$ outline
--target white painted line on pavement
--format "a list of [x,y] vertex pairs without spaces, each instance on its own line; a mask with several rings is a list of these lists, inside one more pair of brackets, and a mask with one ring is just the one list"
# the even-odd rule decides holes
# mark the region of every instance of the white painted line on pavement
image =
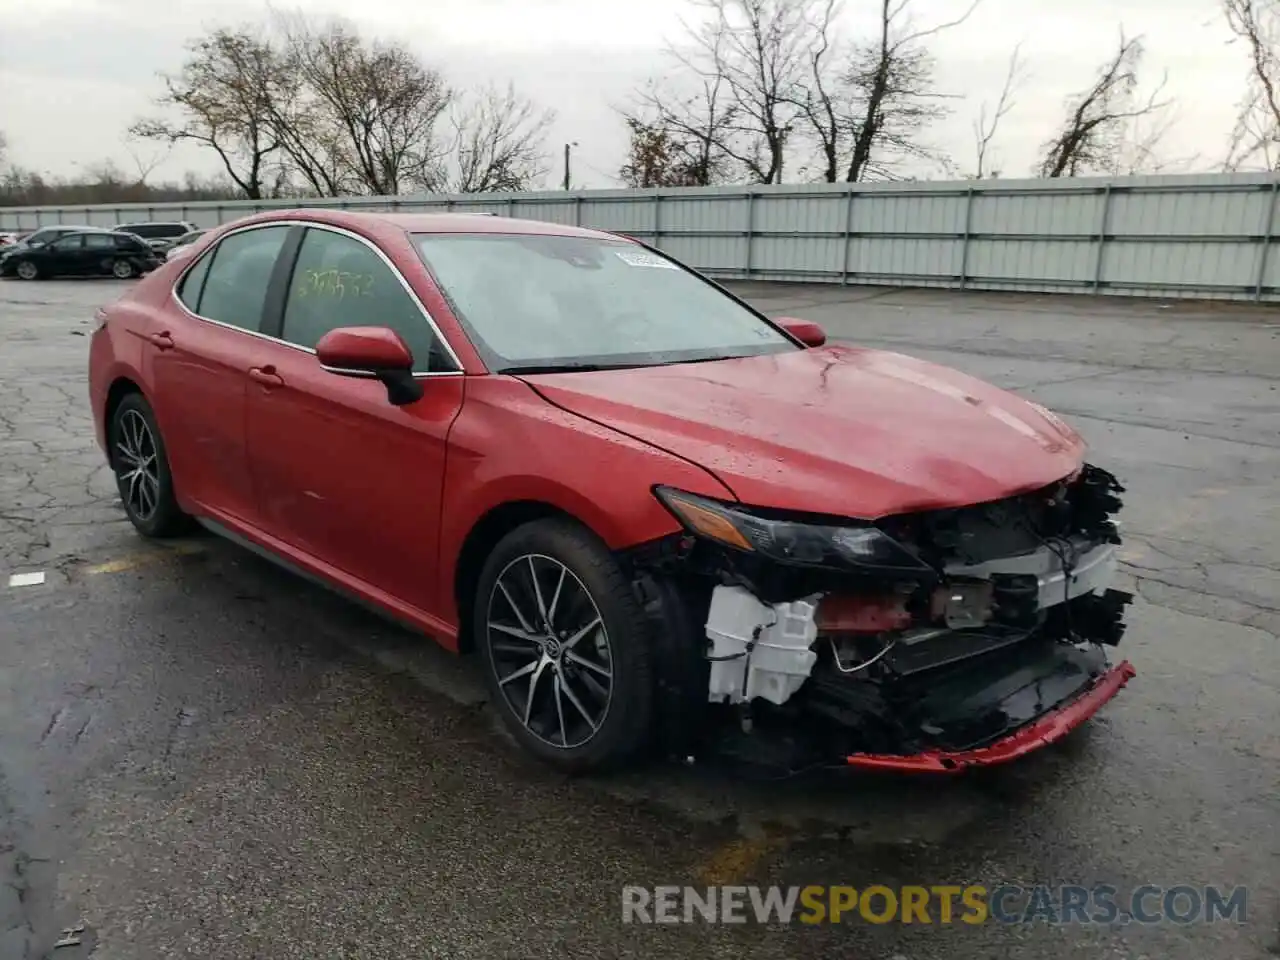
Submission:
[[23,573],[10,575],[8,583],[9,587],[15,587],[39,585],[44,584],[46,577],[45,572],[41,572]]

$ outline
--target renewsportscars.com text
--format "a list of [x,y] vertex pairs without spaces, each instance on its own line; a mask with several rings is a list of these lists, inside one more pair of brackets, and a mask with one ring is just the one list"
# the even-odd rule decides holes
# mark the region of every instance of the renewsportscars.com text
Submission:
[[1083,886],[947,885],[890,887],[878,884],[865,887],[812,885],[801,887],[722,886],[718,887],[630,886],[622,888],[622,922],[627,923],[793,923],[816,924],[845,922],[923,924],[1018,924],[1085,925],[1230,922],[1242,923],[1246,921],[1247,888],[1182,885],[1142,885],[1123,895],[1116,886]]

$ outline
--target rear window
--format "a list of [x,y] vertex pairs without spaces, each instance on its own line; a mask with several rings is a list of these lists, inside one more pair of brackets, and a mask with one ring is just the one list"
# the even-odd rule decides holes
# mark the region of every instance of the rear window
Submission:
[[159,222],[128,225],[121,228],[128,232],[147,239],[172,238],[180,237],[189,231],[189,227],[182,223],[168,223]]

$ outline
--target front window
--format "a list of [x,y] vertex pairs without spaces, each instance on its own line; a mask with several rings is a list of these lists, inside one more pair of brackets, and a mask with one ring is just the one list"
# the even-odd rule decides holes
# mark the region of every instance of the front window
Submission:
[[776,353],[800,348],[759,316],[679,265],[628,241],[564,236],[499,234],[421,234],[414,237],[420,253],[491,370],[504,372],[660,365]]

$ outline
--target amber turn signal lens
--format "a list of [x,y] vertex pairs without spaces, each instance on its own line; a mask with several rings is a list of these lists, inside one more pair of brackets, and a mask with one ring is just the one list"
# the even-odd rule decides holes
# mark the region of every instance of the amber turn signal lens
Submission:
[[668,504],[692,530],[709,538],[746,551],[753,551],[753,546],[733,524],[730,520],[712,510],[674,496],[668,499]]

